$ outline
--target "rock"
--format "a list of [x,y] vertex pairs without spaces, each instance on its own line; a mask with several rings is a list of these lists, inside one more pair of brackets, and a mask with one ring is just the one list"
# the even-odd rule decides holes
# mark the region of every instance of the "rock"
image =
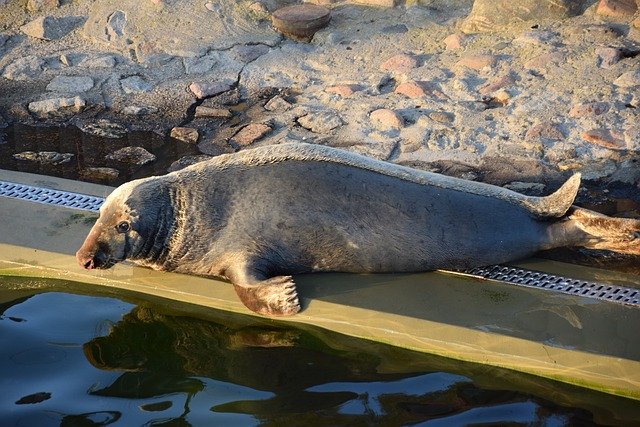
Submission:
[[598,67],[607,69],[620,61],[621,57],[621,52],[619,49],[608,47],[603,48],[597,48],[595,52],[596,54],[596,61]]
[[539,141],[543,142],[548,141],[559,141],[564,140],[564,136],[560,130],[553,124],[548,122],[544,122],[533,126],[529,129],[525,135],[525,141]]
[[616,79],[613,83],[616,86],[626,88],[632,88],[640,85],[640,68],[636,67],[635,69],[624,73]]
[[141,147],[128,146],[118,150],[106,156],[105,159],[128,164],[139,166],[155,161],[156,156]]
[[46,87],[47,90],[59,92],[72,93],[85,92],[93,88],[94,84],[93,79],[87,76],[83,77],[61,76],[55,76]]
[[581,138],[586,141],[600,146],[606,148],[614,150],[626,150],[626,143],[624,139],[624,135],[616,131],[605,129],[594,129],[594,130],[580,133]]
[[133,105],[124,107],[121,111],[123,114],[140,116],[148,114],[153,114],[159,111],[157,108],[152,106],[142,106]]
[[498,58],[494,55],[481,54],[479,55],[468,55],[461,58],[456,64],[458,66],[462,66],[476,70],[480,70],[486,67],[491,67],[495,66]]
[[636,0],[600,0],[595,13],[605,16],[612,17],[630,17],[634,15],[637,11],[637,7]]
[[489,95],[499,90],[512,85],[516,82],[515,78],[511,73],[494,79],[480,87],[478,91],[482,95]]
[[105,119],[101,119],[91,123],[87,123],[80,127],[81,130],[86,133],[104,138],[117,139],[124,137],[128,132],[127,128],[117,123]]
[[89,57],[80,62],[78,66],[82,67],[91,68],[113,68],[116,64],[116,60],[113,56],[109,55],[101,55],[99,56]]
[[212,158],[212,156],[202,154],[202,155],[185,156],[173,162],[167,170],[168,174],[169,173],[176,171],[200,162],[208,160]]
[[45,40],[57,40],[62,38],[82,24],[86,18],[73,16],[58,18],[50,16],[38,18],[20,27],[20,30],[25,34],[32,37]]
[[400,129],[404,126],[404,120],[399,114],[392,110],[382,108],[374,111],[370,113],[370,120],[373,126],[377,129],[383,131],[389,130]]
[[388,71],[398,73],[407,73],[418,66],[418,60],[414,57],[410,55],[404,54],[399,54],[390,58],[383,62],[380,66],[380,70],[384,71]]
[[8,65],[4,70],[2,75],[5,79],[20,81],[33,79],[38,77],[44,69],[45,61],[35,56],[25,56],[27,57],[20,58]]
[[286,36],[296,39],[310,39],[319,30],[327,25],[330,20],[330,10],[323,6],[310,4],[301,4],[282,7],[272,14],[272,24],[275,29]]
[[226,83],[222,82],[212,82],[208,83],[200,82],[193,82],[189,87],[190,91],[199,99],[211,97],[231,90],[232,86]]
[[313,112],[301,117],[296,120],[303,127],[315,133],[327,133],[336,128],[344,124],[341,118],[336,113],[327,111],[322,111],[318,112]]
[[233,115],[231,111],[227,109],[207,107],[205,106],[197,106],[195,112],[195,118],[204,117],[225,118],[229,118]]
[[461,49],[467,45],[470,39],[470,36],[458,33],[454,33],[446,37],[443,42],[447,50],[454,50]]
[[535,57],[524,63],[524,67],[530,69],[534,69],[540,71],[544,71],[548,69],[550,65],[558,65],[562,62],[564,62],[565,57],[564,53],[558,51],[555,51],[543,54],[542,54]]
[[38,12],[46,10],[53,9],[59,7],[59,0],[28,0],[26,7],[29,12]]
[[86,106],[86,102],[83,98],[76,96],[77,97],[59,98],[55,98],[32,102],[28,104],[28,110],[33,113],[43,116],[60,112],[79,112]]
[[232,57],[236,60],[242,63],[249,63],[266,54],[269,52],[270,48],[269,46],[262,44],[256,45],[245,45],[235,46],[231,51]]
[[71,153],[62,153],[45,151],[39,152],[35,152],[27,151],[19,153],[13,155],[14,159],[22,161],[29,161],[36,162],[41,164],[50,165],[57,165],[66,163],[70,162],[75,155]]
[[325,88],[325,92],[329,93],[333,93],[346,98],[351,96],[357,91],[363,90],[361,86],[354,84],[339,84],[341,85],[336,85]]
[[575,16],[581,13],[582,2],[573,0],[475,0],[470,15],[466,18],[461,27],[462,31],[466,33],[485,32],[492,31],[516,22],[546,19],[551,19],[557,21],[571,16]]
[[143,93],[151,91],[153,87],[150,83],[146,82],[141,76],[135,75],[133,76],[127,77],[120,80],[120,84],[122,89],[126,94],[139,93]]
[[451,113],[444,112],[438,111],[434,111],[427,114],[428,117],[432,120],[439,123],[447,125],[448,125],[454,122],[455,116]]
[[384,8],[392,8],[396,6],[396,0],[354,0],[355,3]]
[[279,95],[276,95],[269,100],[264,106],[265,110],[269,111],[273,111],[282,112],[289,110],[293,105],[287,101]]
[[261,123],[253,123],[244,127],[230,139],[230,142],[235,145],[241,147],[245,147],[251,144],[270,133],[273,129],[269,126]]
[[605,102],[590,102],[586,103],[579,103],[573,105],[568,113],[569,117],[576,118],[593,116],[600,115],[606,113],[609,109],[609,104]]
[[185,127],[175,127],[171,129],[170,134],[171,137],[181,141],[194,144],[197,143],[199,136],[198,132],[196,129]]
[[400,84],[396,88],[394,92],[398,94],[404,95],[410,98],[417,98],[424,97],[432,93],[428,89],[428,82],[423,82],[409,81]]
[[104,30],[107,42],[113,42],[117,41],[122,38],[125,34],[126,30],[127,18],[125,12],[120,10],[116,10],[108,16],[105,29]]
[[119,172],[117,169],[105,167],[88,167],[80,170],[79,174],[81,179],[86,180],[109,181],[117,179],[119,176]]

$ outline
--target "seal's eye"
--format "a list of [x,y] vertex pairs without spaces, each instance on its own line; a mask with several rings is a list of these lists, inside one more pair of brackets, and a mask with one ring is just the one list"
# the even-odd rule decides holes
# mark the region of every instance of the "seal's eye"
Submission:
[[117,224],[116,228],[119,233],[125,233],[129,231],[130,229],[130,223],[127,221],[121,221],[121,222]]

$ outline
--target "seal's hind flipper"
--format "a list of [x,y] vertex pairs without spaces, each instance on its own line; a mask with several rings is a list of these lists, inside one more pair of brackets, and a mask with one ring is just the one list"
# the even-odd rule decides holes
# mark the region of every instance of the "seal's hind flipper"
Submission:
[[523,204],[537,216],[544,218],[558,218],[564,216],[572,206],[579,188],[581,180],[581,173],[576,173],[567,180],[560,188],[550,195],[542,197],[529,197],[523,201]]
[[260,314],[271,316],[287,316],[295,314],[300,311],[300,306],[295,284],[291,276],[277,276],[269,279],[250,284],[241,284],[233,283],[236,292],[245,306],[251,310]]
[[567,216],[569,223],[584,233],[582,239],[583,240],[574,245],[594,249],[608,250],[616,252],[640,256],[640,220],[624,218],[619,218],[611,217],[585,209],[576,207],[572,207]]

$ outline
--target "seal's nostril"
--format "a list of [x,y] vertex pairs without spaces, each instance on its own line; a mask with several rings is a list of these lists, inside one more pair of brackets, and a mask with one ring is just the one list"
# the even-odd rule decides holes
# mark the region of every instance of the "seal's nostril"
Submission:
[[89,258],[84,264],[84,268],[87,269],[93,269],[94,265],[94,262],[92,258]]

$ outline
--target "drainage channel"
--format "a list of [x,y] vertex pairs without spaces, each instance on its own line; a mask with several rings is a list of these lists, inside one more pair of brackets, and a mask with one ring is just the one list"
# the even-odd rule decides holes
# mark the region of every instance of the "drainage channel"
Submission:
[[[443,271],[446,273],[459,274],[474,278],[491,280],[526,287],[551,291],[622,304],[630,306],[640,307],[640,289],[609,284],[587,281],[503,265],[494,265],[459,271]],[[0,196],[57,206],[94,212],[98,212],[100,205],[104,202],[104,198],[64,191],[32,186],[10,182],[0,180]]]

